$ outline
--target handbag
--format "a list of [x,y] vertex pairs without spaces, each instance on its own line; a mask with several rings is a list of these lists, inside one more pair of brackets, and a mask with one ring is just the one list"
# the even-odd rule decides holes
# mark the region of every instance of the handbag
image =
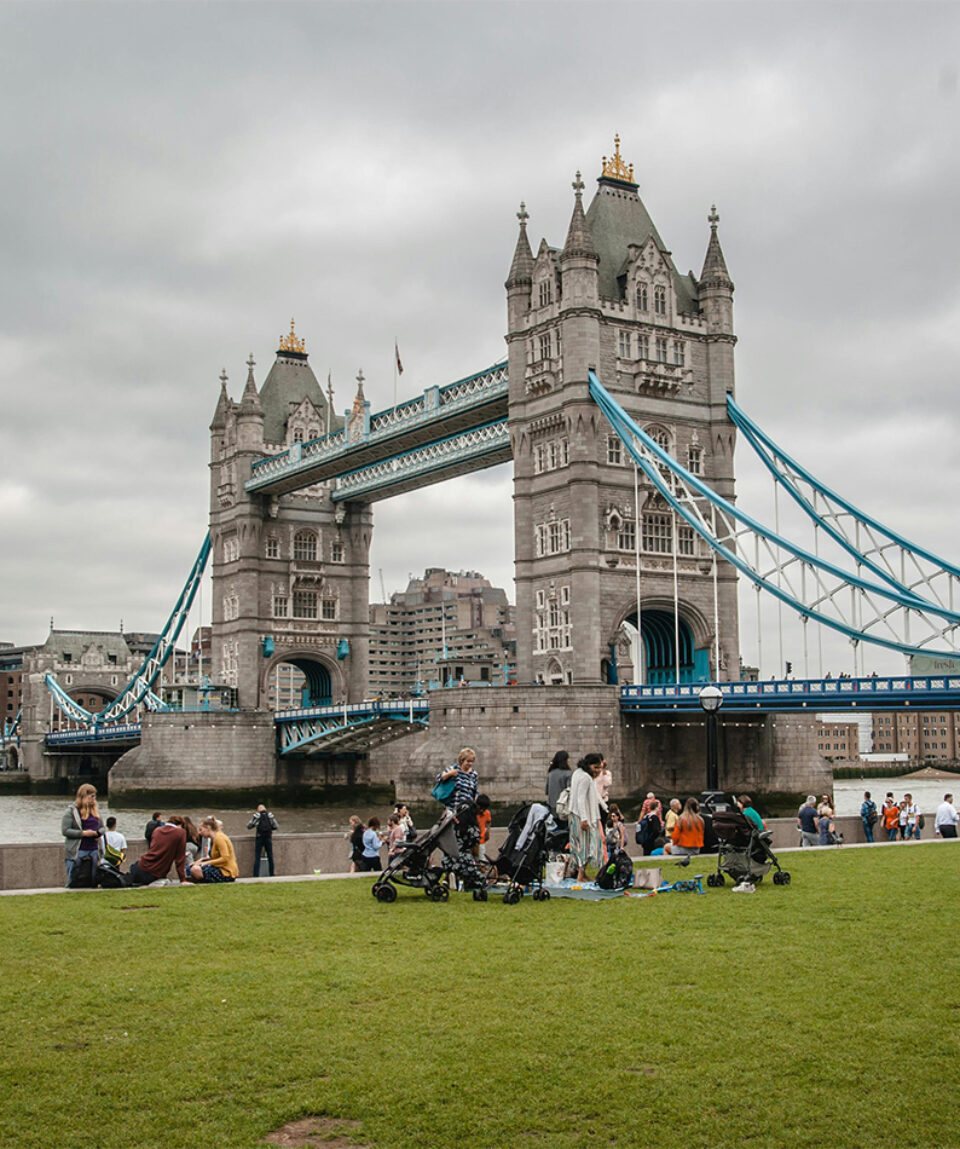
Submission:
[[557,799],[555,809],[557,818],[561,821],[568,821],[570,813],[570,787],[568,786],[562,790]]
[[438,781],[431,790],[432,797],[439,802],[444,803],[452,796],[456,786],[456,775],[446,780]]

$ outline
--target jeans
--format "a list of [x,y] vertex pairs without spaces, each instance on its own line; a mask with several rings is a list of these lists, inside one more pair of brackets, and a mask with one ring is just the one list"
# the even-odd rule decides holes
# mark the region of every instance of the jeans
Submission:
[[75,859],[67,858],[65,861],[65,874],[66,872],[65,888],[69,888],[75,864]]
[[261,851],[265,853],[267,859],[269,870],[269,876],[274,876],[274,861],[272,845],[272,836],[257,836],[255,840],[255,850],[253,868],[253,877],[258,877],[260,868]]
[[866,840],[869,843],[874,842],[873,826],[865,820],[867,819],[862,819],[862,823]]
[[896,841],[897,839],[899,828],[897,825],[888,829],[888,840],[891,842]]

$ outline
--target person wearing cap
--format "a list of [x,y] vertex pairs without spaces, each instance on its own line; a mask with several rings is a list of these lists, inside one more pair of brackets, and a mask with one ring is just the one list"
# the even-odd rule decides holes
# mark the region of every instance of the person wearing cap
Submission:
[[935,820],[935,833],[945,839],[957,839],[958,835],[957,827],[960,822],[960,815],[953,804],[953,797],[952,793],[947,793],[937,810]]

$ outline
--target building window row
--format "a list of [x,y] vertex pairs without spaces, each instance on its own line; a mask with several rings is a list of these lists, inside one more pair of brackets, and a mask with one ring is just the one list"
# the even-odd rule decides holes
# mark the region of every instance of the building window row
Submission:
[[537,557],[569,551],[571,546],[570,525],[569,519],[555,519],[545,523],[537,524],[535,528],[536,552]]
[[[321,554],[321,538],[318,532],[306,530],[296,532],[293,543],[293,557],[295,561],[315,562]],[[265,557],[269,559],[281,559],[281,548],[280,539],[272,534],[265,540]],[[330,543],[330,561],[336,563],[344,562],[344,544],[339,538]]]
[[534,449],[534,472],[538,474],[557,469],[569,464],[569,446],[567,437],[561,437],[538,443]]
[[561,357],[562,351],[561,335],[560,329],[548,330],[540,333],[530,342],[529,349],[530,360],[534,362],[548,360]]
[[[618,337],[617,352],[620,359],[650,360],[650,336],[645,333],[636,333],[636,356],[633,355],[633,332],[623,329],[618,329]],[[671,341],[664,337],[657,336],[654,342],[654,362],[683,367],[686,363],[686,346],[685,341],[677,339]]]
[[[648,312],[651,298],[649,286],[644,280],[638,280],[636,290],[636,303],[638,311]],[[662,285],[654,285],[652,295],[653,313],[662,315],[666,315],[666,288]]]

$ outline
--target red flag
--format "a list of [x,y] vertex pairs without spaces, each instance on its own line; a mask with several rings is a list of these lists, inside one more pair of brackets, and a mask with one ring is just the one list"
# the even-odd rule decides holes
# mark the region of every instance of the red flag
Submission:
[[395,339],[395,353],[396,365],[398,374],[402,374],[404,369],[400,358],[397,341]]

